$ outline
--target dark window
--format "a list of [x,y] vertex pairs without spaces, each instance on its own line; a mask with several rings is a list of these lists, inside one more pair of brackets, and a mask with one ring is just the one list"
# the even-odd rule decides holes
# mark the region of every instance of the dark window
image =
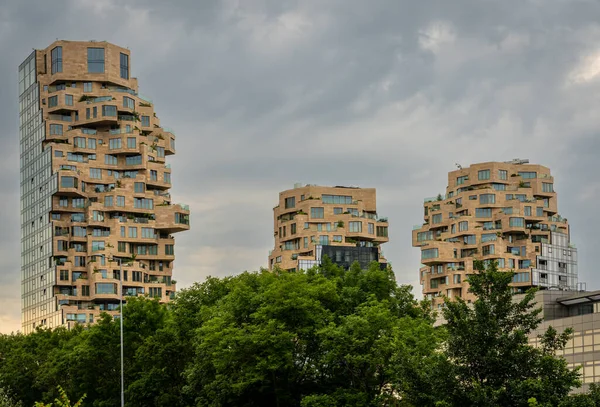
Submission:
[[88,48],[88,73],[104,73],[105,69],[104,48]]
[[128,79],[129,79],[129,70],[128,55],[121,53],[120,54],[120,74],[121,78]]
[[285,209],[292,208],[296,207],[295,206],[295,197],[290,197],[285,199]]
[[59,46],[54,48],[51,52],[51,73],[54,74],[60,72],[62,72],[62,48],[63,47]]

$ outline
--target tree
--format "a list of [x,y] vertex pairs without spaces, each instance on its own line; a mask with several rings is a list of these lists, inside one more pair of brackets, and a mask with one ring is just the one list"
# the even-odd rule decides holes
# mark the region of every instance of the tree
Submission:
[[474,406],[527,406],[529,398],[534,398],[539,405],[558,405],[568,394],[571,389],[580,385],[578,370],[569,370],[565,359],[554,356],[556,351],[563,348],[571,333],[570,329],[560,334],[551,327],[541,338],[541,349],[528,345],[528,336],[541,323],[540,310],[535,308],[534,298],[535,290],[529,290],[520,301],[514,301],[510,285],[513,273],[498,271],[496,263],[492,262],[486,270],[482,261],[474,261],[474,267],[477,272],[469,277],[470,291],[478,297],[472,307],[460,298],[446,301],[443,313],[448,333],[445,349],[445,353],[451,365],[454,390],[440,395],[439,399],[449,402],[453,405]]
[[[81,407],[82,403],[86,396],[84,394],[73,406],[66,393],[61,386],[57,386],[58,394],[59,392],[59,397],[55,399],[56,407]],[[34,407],[53,407],[53,403],[45,404],[41,402],[36,402]]]

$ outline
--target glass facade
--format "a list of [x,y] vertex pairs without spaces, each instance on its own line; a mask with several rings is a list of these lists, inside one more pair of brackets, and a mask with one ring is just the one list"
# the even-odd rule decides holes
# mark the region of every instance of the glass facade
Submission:
[[[61,324],[61,314],[56,309],[55,301],[52,291],[56,280],[52,255],[52,227],[49,216],[52,205],[52,195],[57,191],[57,176],[52,174],[51,165],[52,156],[50,148],[42,149],[42,142],[46,136],[46,130],[40,105],[40,92],[36,69],[35,51],[19,66],[19,105],[20,123],[19,127],[20,151],[21,233],[21,278],[22,326],[24,334],[30,332],[39,326],[55,327]],[[55,61],[56,72],[62,71],[62,60]]]

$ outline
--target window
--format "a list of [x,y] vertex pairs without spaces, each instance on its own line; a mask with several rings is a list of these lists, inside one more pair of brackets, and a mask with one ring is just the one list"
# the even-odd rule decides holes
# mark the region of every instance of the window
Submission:
[[374,223],[368,223],[368,233],[370,234],[374,234],[375,230],[374,227]]
[[103,241],[92,241],[92,251],[100,251],[105,249],[105,242]]
[[57,124],[50,124],[50,135],[63,135],[63,125]]
[[325,204],[352,204],[352,197],[350,196],[328,195],[322,195],[322,202]]
[[135,208],[146,209],[153,209],[153,201],[152,199],[140,198],[134,198],[134,206]]
[[174,255],[174,245],[170,244],[165,244],[165,255]]
[[460,176],[462,177],[457,177],[456,181],[456,185],[460,185],[466,183],[464,182],[468,180],[468,176]]
[[141,116],[141,125],[144,127],[149,127],[150,125],[150,117],[148,116]]
[[165,151],[164,147],[157,146],[156,149],[157,157],[165,157]]
[[104,54],[104,48],[87,48],[87,55],[88,73],[104,73],[105,69]]
[[67,270],[60,270],[60,280],[63,281],[68,281],[69,279],[69,271]]
[[62,72],[62,48],[61,46],[57,46],[51,50],[51,74],[54,75],[55,73],[59,73]]
[[484,243],[490,241],[496,241],[497,239],[497,234],[495,233],[489,233],[485,234],[482,234],[481,237],[481,242]]
[[86,257],[84,256],[74,256],[74,266],[77,267],[85,267],[86,263]]
[[437,224],[442,222],[442,215],[441,213],[439,214],[434,214],[432,217],[432,224]]
[[[127,246],[126,242],[118,242],[118,252],[126,252],[126,248]],[[134,274],[135,276],[135,271]],[[134,281],[136,281],[135,279]]]
[[62,177],[61,178],[61,187],[68,188],[77,188],[77,179],[73,177],[64,176]]
[[522,179],[533,179],[537,178],[537,173],[535,172],[519,172],[518,175],[521,176]]
[[153,228],[142,227],[141,236],[143,238],[149,238],[153,239],[157,236],[155,236],[155,232]]
[[85,206],[85,199],[83,198],[73,198],[72,201],[72,206],[75,208],[84,208]]
[[548,193],[554,192],[553,189],[553,184],[551,183],[542,183],[542,191]]
[[113,196],[106,196],[104,202],[104,206],[107,207],[112,207],[113,205]]
[[96,294],[117,294],[116,284],[112,283],[96,283]]
[[319,244],[322,245],[329,245],[329,236],[325,235],[321,235],[323,236],[319,236]]
[[128,137],[127,140],[127,148],[131,149],[135,149],[136,147],[136,138],[134,137]]
[[164,181],[165,183],[169,183],[170,185],[171,181],[171,173],[165,172],[164,175]]
[[131,238],[137,238],[137,227],[129,227],[128,230],[128,236]]
[[86,148],[86,139],[82,137],[74,137],[73,140],[73,144],[75,147],[82,148]]
[[418,232],[417,235],[417,241],[419,242],[432,240],[433,238],[433,233],[432,231],[428,231],[426,232]]
[[468,221],[462,221],[458,223],[459,227],[459,232],[462,231],[467,231],[468,229]]
[[97,140],[94,138],[88,138],[88,149],[96,149],[97,145]]
[[134,192],[137,193],[144,193],[145,191],[145,184],[141,182],[135,182],[134,185]]
[[467,198],[470,200],[477,200],[477,195],[471,195]]
[[123,196],[117,196],[116,202],[116,206],[123,207],[125,206],[125,197]]
[[351,221],[353,222],[349,222],[349,232],[362,232],[362,222],[358,221]]
[[343,208],[341,207],[334,207],[333,209],[333,213],[336,214],[342,214],[343,212]]
[[421,254],[421,258],[424,259],[438,258],[438,249],[436,248],[431,248],[433,249],[428,249],[422,250]]
[[106,154],[105,157],[105,164],[110,165],[117,165],[118,163],[118,159],[117,157],[112,155]]
[[482,170],[478,171],[478,180],[489,180],[490,178],[490,170]]
[[126,228],[125,226],[121,226],[120,229],[120,236],[122,237],[126,237]]
[[113,139],[109,139],[109,149],[120,149],[122,146],[122,139],[120,138],[111,138]]
[[125,79],[129,79],[129,63],[128,58],[130,57],[126,54],[122,53],[120,53],[120,74],[121,78]]
[[377,226],[377,236],[380,237],[388,237],[388,227],[386,226]]
[[58,96],[53,96],[48,98],[48,106],[49,108],[54,107],[58,105]]
[[117,115],[117,107],[115,106],[107,105],[103,105],[102,108],[102,115],[105,116],[116,117]]
[[69,106],[73,106],[73,95],[70,95],[66,94],[65,97],[65,105]]
[[500,191],[505,191],[506,189],[506,185],[504,184],[497,183],[493,183],[492,186],[495,190]]
[[123,107],[126,108],[135,109],[135,103],[134,99],[124,96],[123,99]]
[[158,287],[150,287],[149,290],[149,296],[152,298],[157,298],[155,297],[161,298],[162,296],[162,288]]
[[132,156],[127,156],[126,159],[126,165],[138,165],[142,164],[142,156],[140,155],[136,155]]
[[83,87],[83,91],[86,92],[92,92],[93,89],[92,82],[84,82]]
[[482,247],[482,255],[486,256],[487,255],[491,255],[495,254],[495,246],[494,244],[490,244]]
[[498,176],[500,180],[507,180],[507,171],[505,170],[498,170]]
[[102,169],[96,168],[90,168],[90,178],[97,179],[101,179],[102,177]]
[[494,204],[495,202],[495,194],[482,194],[479,196],[480,200],[480,204]]
[[324,218],[324,208],[320,207],[314,207],[312,208],[311,209],[311,218],[321,219]]
[[531,206],[525,206],[524,209],[524,215],[527,216],[532,216],[532,210]]
[[504,207],[506,208],[502,208],[503,215],[504,214],[512,214],[513,212],[513,208],[511,207]]
[[155,170],[150,170],[150,176],[151,180],[156,181],[157,181],[157,171]]
[[471,245],[476,244],[476,236],[474,235],[465,235],[464,237],[463,235],[463,240],[464,244],[468,244]]
[[492,209],[490,208],[476,208],[476,217],[480,218],[481,217],[491,217],[492,215]]
[[512,227],[524,227],[524,218],[516,217],[511,217],[509,220],[509,226]]
[[545,216],[543,214],[543,207],[536,207],[536,215],[537,217],[541,217]]

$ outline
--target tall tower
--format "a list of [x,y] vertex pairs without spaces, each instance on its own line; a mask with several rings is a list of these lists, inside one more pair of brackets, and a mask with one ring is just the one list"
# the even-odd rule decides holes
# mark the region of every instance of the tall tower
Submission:
[[332,261],[347,268],[356,260],[365,268],[372,261],[377,261],[384,267],[387,263],[379,246],[388,241],[388,219],[377,216],[376,205],[376,191],[372,188],[345,187],[339,186],[333,187],[296,184],[296,188],[280,192],[279,203],[274,209],[274,226],[275,248],[269,254],[269,270],[276,266],[288,270],[308,269],[320,263],[323,255],[327,255]]
[[[56,41],[46,49],[34,51],[19,67],[21,224],[22,329],[25,334],[39,326],[54,327],[76,323],[92,323],[102,311],[116,314],[120,296],[145,295],[168,301],[175,291],[175,281],[171,279],[174,259],[174,233],[189,229],[189,207],[170,203],[171,169],[164,159],[175,152],[175,136],[171,130],[161,127],[152,102],[140,96],[136,79],[130,77],[130,51],[106,42]],[[119,293],[119,283],[122,276],[123,292]],[[119,275],[121,262],[124,276]]]
[[425,297],[433,300],[434,307],[440,307],[444,297],[461,297],[470,302],[474,298],[468,291],[468,284],[465,280],[473,271],[473,260],[479,259],[485,262],[496,260],[500,270],[514,270],[513,284],[515,292],[523,292],[530,287],[535,286],[545,289],[573,290],[578,289],[577,250],[570,242],[568,220],[558,214],[557,199],[550,170],[544,166],[528,164],[528,160],[516,160],[508,162],[490,162],[472,165],[468,168],[461,168],[448,174],[448,185],[445,193],[424,200],[424,223],[413,227],[412,238],[413,246],[421,249],[420,279]]

